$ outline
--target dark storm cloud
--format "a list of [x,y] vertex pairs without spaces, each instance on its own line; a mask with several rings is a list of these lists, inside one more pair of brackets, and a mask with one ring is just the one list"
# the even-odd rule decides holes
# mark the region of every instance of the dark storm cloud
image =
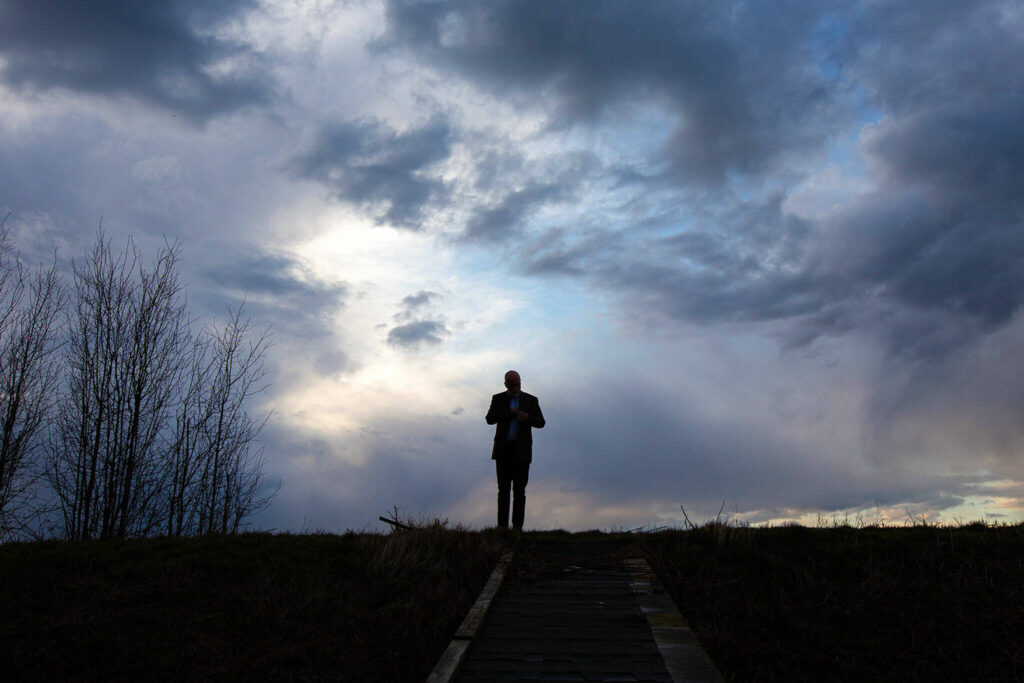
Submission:
[[234,262],[223,263],[206,271],[206,277],[222,286],[257,295],[265,295],[273,299],[287,301],[298,309],[318,313],[340,307],[347,292],[345,285],[325,283],[312,276],[302,262],[289,254],[255,251]]
[[481,241],[494,241],[502,239],[517,231],[522,221],[534,210],[549,200],[560,196],[562,189],[557,185],[537,183],[532,183],[526,187],[510,192],[494,205],[477,208],[467,222],[463,237],[468,240]]
[[571,235],[555,241],[546,233],[522,250],[532,256],[526,265],[529,273],[585,277],[624,296],[632,309],[697,323],[788,321],[790,344],[799,345],[859,328],[877,334],[894,355],[917,358],[938,356],[1009,323],[1020,310],[1024,283],[1024,202],[1013,197],[1004,198],[1002,208],[991,203],[976,206],[967,198],[957,198],[954,189],[938,186],[922,197],[919,190],[875,193],[828,219],[811,222],[783,213],[774,201],[758,212],[765,238],[722,215],[714,226],[696,227],[664,237],[626,239],[616,233]]
[[543,1],[480,3],[455,0],[429,3],[394,1],[388,7],[388,32],[377,44],[382,49],[407,49],[469,79],[488,91],[532,104],[553,103],[551,123],[555,127],[594,122],[619,105],[642,102],[665,107],[676,117],[675,127],[663,151],[669,174],[684,182],[718,183],[730,172],[761,172],[779,157],[820,143],[845,114],[834,105],[840,93],[830,87],[827,73],[829,25],[822,11],[804,4],[646,2],[641,5],[615,2],[555,2]]
[[348,291],[344,284],[324,282],[311,273],[305,264],[291,254],[254,250],[239,258],[226,261],[204,271],[205,278],[217,286],[217,291],[207,294],[206,309],[217,310],[217,302],[237,306],[244,298],[246,310],[262,327],[270,327],[276,340],[281,341],[283,337],[297,341],[314,354],[312,358],[314,369],[324,374],[338,372],[346,367],[347,359],[335,331],[332,318],[343,308]]
[[880,189],[836,215],[828,229],[834,244],[821,250],[850,281],[852,291],[871,292],[895,310],[874,323],[884,329],[894,349],[921,348],[926,355],[945,352],[976,336],[1003,327],[1020,311],[1024,289],[1024,147],[1024,90],[1024,27],[1005,3],[987,2],[936,7],[930,3],[913,3],[885,9],[875,7],[851,27],[850,69],[874,96],[874,104],[886,114],[864,138],[864,149]]
[[[784,210],[785,190],[743,200],[680,195],[688,210],[677,217],[667,213],[658,235],[638,230],[633,216],[622,216],[623,226],[535,237],[521,252],[534,255],[526,268],[533,273],[584,276],[623,295],[632,309],[700,323],[787,320],[790,343],[801,344],[854,329],[873,331],[897,354],[920,359],[940,355],[1007,324],[1020,310],[1024,287],[1024,94],[1024,29],[1004,2],[934,5],[908,2],[897,7],[870,5],[824,17],[814,32],[806,18],[777,31],[786,11],[765,20],[764,34],[780,44],[762,56],[763,36],[739,48],[740,39],[751,34],[754,9],[741,5],[732,21],[664,6],[623,19],[623,31],[596,35],[611,10],[597,8],[593,22],[572,16],[572,8],[548,3],[536,25],[526,23],[514,8],[493,11],[446,8],[413,32],[405,5],[392,7],[393,32],[446,65],[457,54],[466,65],[448,64],[477,78],[492,77],[512,90],[558,82],[569,111],[586,121],[584,102],[596,109],[614,102],[626,75],[676,93],[682,119],[676,138],[698,174],[716,178],[724,170],[763,171],[758,180],[786,183],[786,175],[771,175],[771,160],[807,142],[789,128],[820,124],[815,106],[783,116],[791,92],[804,93],[808,102],[843,101],[856,90],[865,100],[836,121],[878,119],[862,130],[861,147],[875,189],[824,216],[803,220]],[[727,98],[770,113],[751,119],[711,102],[704,118],[689,105],[692,88],[706,79],[723,85]],[[633,27],[672,9],[662,23],[679,28],[679,40],[648,51],[631,38]],[[683,45],[696,33],[717,45],[708,56],[679,59]],[[439,31],[454,15],[471,37],[447,47]],[[812,44],[824,36],[830,40],[822,73],[814,68]],[[602,51],[625,56],[599,75],[595,65]],[[707,126],[703,142],[679,140],[694,126]],[[650,176],[634,175],[641,192],[661,187]],[[547,50],[533,41],[550,34],[555,45]],[[779,72],[759,85],[765,67]],[[716,160],[702,159],[704,146],[715,151]],[[669,73],[678,75],[678,86],[668,85]],[[510,57],[521,52],[525,65]]]
[[387,343],[394,347],[411,349],[418,347],[423,344],[434,345],[440,344],[449,333],[445,324],[441,321],[429,320],[421,320],[397,326],[390,330],[387,337]]
[[[838,15],[843,22],[842,37],[833,53],[838,61],[837,67],[870,82],[873,100],[886,110],[896,112],[907,108],[945,106],[971,102],[979,103],[992,94],[992,83],[1014,84],[1020,67],[1022,18],[1017,4],[1011,0],[983,0],[967,3],[914,0],[890,5],[867,2],[856,3],[853,11]],[[1019,92],[1019,87],[1007,92]]]
[[619,233],[596,231],[580,234],[567,234],[556,240],[545,233],[523,252],[535,255],[527,263],[528,273],[589,276],[630,297],[644,309],[678,319],[704,323],[751,321],[791,318],[823,310],[845,285],[840,278],[804,266],[806,246],[803,242],[808,231],[807,222],[781,212],[779,197],[719,213],[715,223],[661,236],[630,238]]
[[430,166],[450,156],[453,133],[447,121],[436,117],[424,126],[399,133],[385,125],[375,121],[349,122],[323,127],[310,150],[296,159],[295,166],[300,176],[322,182],[339,199],[360,204],[384,203],[387,207],[381,219],[396,226],[417,229],[425,206],[444,197],[446,190],[444,182],[426,174]]
[[852,29],[848,51],[855,60],[851,69],[865,83],[886,115],[866,138],[865,150],[883,189],[845,215],[839,226],[858,258],[854,272],[859,280],[878,283],[903,307],[957,317],[986,331],[1003,325],[1020,310],[1024,281],[1024,130],[1024,20],[1005,2],[931,4],[909,3],[890,8],[872,7]]
[[[129,95],[147,102],[201,120],[250,104],[265,102],[273,88],[266,71],[258,67],[260,57],[243,46],[214,36],[212,29],[239,16],[257,5],[251,0],[232,0],[217,2],[136,2],[132,0],[111,0],[84,3],[73,0],[9,0],[0,7],[0,79],[18,89],[32,91],[63,89],[101,95]],[[231,67],[223,73],[215,73],[230,61]]]
[[593,153],[581,152],[559,155],[555,158],[529,162],[512,153],[499,154],[486,149],[477,152],[481,162],[477,166],[476,188],[498,194],[497,198],[490,202],[483,202],[473,207],[460,237],[464,241],[491,243],[511,240],[521,237],[524,227],[542,209],[571,201],[579,195],[580,188],[591,178],[600,176],[602,168],[601,162]]

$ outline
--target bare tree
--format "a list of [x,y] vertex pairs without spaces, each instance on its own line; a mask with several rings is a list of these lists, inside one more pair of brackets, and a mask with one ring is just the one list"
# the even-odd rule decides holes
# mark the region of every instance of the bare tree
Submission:
[[0,220],[0,541],[29,530],[27,525],[36,510],[28,499],[40,472],[41,437],[53,404],[53,396],[58,374],[54,356],[59,347],[56,322],[63,303],[63,296],[55,261],[49,268],[29,271],[13,252],[5,222]]
[[160,528],[163,516],[164,456],[166,429],[177,411],[179,382],[186,380],[191,341],[186,310],[175,266],[178,251],[169,245],[162,248],[150,270],[140,264],[140,254],[131,242],[121,254],[115,255],[101,231],[94,248],[81,266],[75,264],[72,304],[68,312],[66,390],[59,407],[47,472],[63,513],[64,535],[69,538],[125,537],[151,534]]
[[130,241],[124,252],[115,255],[101,232],[94,248],[82,265],[75,264],[72,303],[68,308],[65,384],[50,441],[47,474],[63,515],[63,535],[73,539],[138,536],[162,533],[173,535],[238,531],[245,518],[268,504],[272,495],[261,495],[263,458],[255,443],[266,420],[255,420],[246,410],[251,397],[263,390],[263,363],[268,343],[266,334],[256,335],[241,308],[231,313],[224,327],[193,335],[176,269],[177,248],[165,245],[149,270],[140,264],[140,254]]
[[258,421],[245,410],[252,397],[264,390],[264,358],[270,342],[266,333],[255,334],[249,318],[243,318],[243,307],[229,313],[224,327],[207,330],[197,343],[188,370],[189,380],[182,384],[182,408],[175,423],[175,435],[167,467],[170,477],[167,493],[167,533],[175,535],[194,533],[232,533],[237,531],[246,517],[265,507],[274,494],[261,495],[263,461],[262,452],[255,446],[258,436],[270,415]]
[[165,470],[167,478],[165,490],[165,534],[178,536],[193,533],[198,529],[198,485],[203,468],[205,445],[203,437],[206,425],[210,418],[211,408],[207,388],[212,370],[212,365],[209,358],[209,344],[198,338],[193,340],[184,377],[179,386],[179,409],[176,413],[171,443],[166,455]]
[[206,448],[197,499],[198,507],[198,532],[237,532],[243,519],[268,504],[270,496],[260,497],[263,462],[262,451],[252,449],[269,415],[259,422],[245,410],[249,398],[266,388],[261,384],[265,375],[263,362],[268,345],[266,333],[255,335],[249,318],[242,318],[243,310],[231,311],[224,327],[210,333],[212,363],[208,386],[208,416],[202,428],[203,440]]

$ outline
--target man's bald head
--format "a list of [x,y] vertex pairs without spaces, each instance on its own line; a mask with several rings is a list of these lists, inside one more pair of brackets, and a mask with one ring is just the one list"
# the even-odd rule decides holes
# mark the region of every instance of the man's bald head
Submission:
[[504,382],[507,389],[510,395],[514,396],[518,395],[520,391],[521,379],[519,373],[514,370],[510,370],[505,373]]

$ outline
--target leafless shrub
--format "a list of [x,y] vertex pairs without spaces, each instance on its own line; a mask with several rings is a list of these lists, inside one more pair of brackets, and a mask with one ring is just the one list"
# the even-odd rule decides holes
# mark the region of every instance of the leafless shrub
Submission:
[[193,336],[176,267],[177,249],[169,244],[160,250],[150,269],[142,265],[140,254],[131,241],[122,253],[116,255],[101,231],[94,248],[82,264],[75,264],[72,300],[67,312],[67,339],[64,387],[49,445],[47,477],[60,504],[64,536],[72,539],[237,531],[245,517],[264,506],[270,498],[259,498],[263,455],[252,450],[262,425],[245,412],[246,400],[261,389],[266,336],[254,337],[249,320],[241,318],[241,310],[231,314],[225,328]]
[[100,232],[95,247],[82,264],[75,264],[72,302],[67,314],[66,386],[58,412],[47,473],[62,508],[65,536],[72,539],[145,535],[157,530],[162,474],[160,453],[162,432],[174,413],[176,393],[189,347],[187,317],[174,264],[177,252],[169,246],[162,249],[150,270],[140,264],[140,254],[131,241],[122,254],[113,254],[109,241]]
[[30,521],[39,512],[31,495],[40,471],[40,440],[53,406],[53,392],[58,376],[54,356],[59,347],[57,331],[58,314],[63,304],[63,295],[55,261],[46,269],[28,270],[14,253],[5,222],[0,220],[0,541],[24,534],[30,529]]
[[244,410],[249,398],[265,389],[263,362],[268,345],[266,333],[256,335],[241,308],[230,312],[224,327],[206,331],[189,366],[189,381],[183,384],[186,390],[182,409],[177,418],[170,468],[173,475],[168,497],[168,534],[217,532],[230,533],[238,530],[244,518],[267,505],[272,496],[261,496],[263,459],[261,450],[253,450],[266,418],[259,422]]

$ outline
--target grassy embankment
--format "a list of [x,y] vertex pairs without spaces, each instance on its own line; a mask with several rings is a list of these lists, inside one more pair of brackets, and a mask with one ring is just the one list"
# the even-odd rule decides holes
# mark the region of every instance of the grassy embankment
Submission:
[[[0,547],[0,669],[5,680],[284,679],[304,680],[419,681],[426,676],[489,574],[505,539],[493,531],[471,532],[433,528],[393,534],[295,535],[246,534],[238,536],[117,542],[12,544]],[[522,537],[509,586],[560,572],[563,564],[615,564],[627,555],[646,555],[724,675],[733,680],[1022,680],[1024,667],[1024,526],[769,528],[751,528],[712,523],[693,530],[638,534],[539,532]]]

